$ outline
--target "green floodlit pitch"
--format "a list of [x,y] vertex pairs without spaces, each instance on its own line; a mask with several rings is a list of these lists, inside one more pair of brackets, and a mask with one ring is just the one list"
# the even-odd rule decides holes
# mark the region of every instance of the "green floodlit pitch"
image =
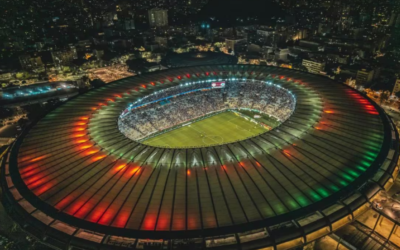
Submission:
[[176,129],[143,141],[142,143],[153,146],[178,148],[193,147],[202,147],[212,145],[218,145],[232,142],[254,136],[268,131],[266,128],[249,121],[244,118],[239,116],[232,112],[227,111],[193,123]]

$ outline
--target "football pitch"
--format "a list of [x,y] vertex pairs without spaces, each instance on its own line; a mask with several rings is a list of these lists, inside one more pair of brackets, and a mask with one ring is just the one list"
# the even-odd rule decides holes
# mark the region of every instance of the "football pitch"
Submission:
[[233,112],[227,111],[190,124],[148,139],[142,142],[147,145],[163,147],[181,148],[190,147],[201,147],[213,145],[218,145],[232,142],[254,136],[261,133],[268,131],[267,129],[259,125],[249,121]]

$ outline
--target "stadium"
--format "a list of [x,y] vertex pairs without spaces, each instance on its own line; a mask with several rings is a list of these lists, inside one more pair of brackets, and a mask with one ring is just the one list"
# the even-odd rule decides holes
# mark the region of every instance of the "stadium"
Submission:
[[118,80],[68,101],[29,126],[9,149],[2,164],[1,177],[5,203],[11,216],[26,230],[50,245],[64,249],[289,249],[303,245],[325,236],[352,221],[369,209],[374,198],[380,191],[389,189],[398,173],[398,134],[391,120],[380,107],[363,94],[328,78],[286,69],[251,65],[211,65],[171,69]]

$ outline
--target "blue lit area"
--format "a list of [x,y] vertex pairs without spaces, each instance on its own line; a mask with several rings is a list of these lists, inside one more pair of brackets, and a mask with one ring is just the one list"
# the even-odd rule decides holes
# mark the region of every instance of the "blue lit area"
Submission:
[[50,93],[60,91],[77,88],[77,87],[71,84],[67,83],[58,83],[56,84],[49,85],[31,86],[26,86],[19,88],[15,88],[7,90],[4,92],[2,97],[5,99],[10,99],[23,97],[32,96]]

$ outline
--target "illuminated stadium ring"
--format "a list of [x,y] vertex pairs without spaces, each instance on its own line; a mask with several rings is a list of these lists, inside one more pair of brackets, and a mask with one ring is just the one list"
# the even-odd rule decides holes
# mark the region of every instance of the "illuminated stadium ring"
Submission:
[[[285,69],[258,66],[218,65],[174,69],[123,79],[77,97],[54,110],[24,132],[14,144],[3,162],[2,184],[7,203],[14,208],[14,218],[34,234],[52,244],[79,246],[107,245],[138,246],[148,241],[164,244],[169,248],[180,246],[190,249],[239,244],[253,248],[274,247],[285,249],[313,241],[344,225],[368,208],[370,199],[381,189],[390,187],[398,172],[398,134],[391,121],[378,106],[360,93],[327,78]],[[218,81],[233,78],[271,81],[290,91],[296,98],[296,109],[288,120],[275,129],[250,139],[213,147],[171,149],[148,146],[128,139],[118,130],[117,121],[121,113],[129,104],[156,91],[196,80]]]

